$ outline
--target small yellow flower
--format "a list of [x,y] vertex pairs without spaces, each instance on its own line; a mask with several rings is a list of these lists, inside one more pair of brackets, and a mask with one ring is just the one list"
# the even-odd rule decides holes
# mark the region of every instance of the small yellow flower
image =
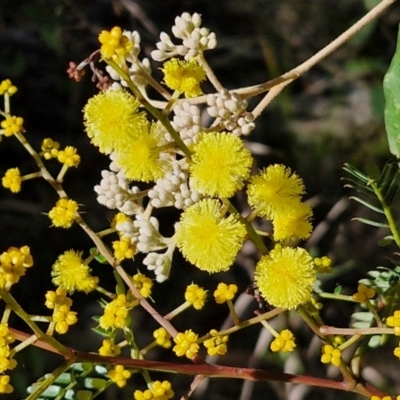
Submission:
[[188,358],[193,358],[197,354],[199,350],[199,346],[196,342],[199,336],[191,330],[186,330],[185,333],[178,333],[174,340],[176,344],[173,348],[173,350],[178,357],[180,357],[184,355]]
[[273,352],[279,352],[277,351],[287,352],[291,352],[295,349],[296,345],[295,342],[295,338],[292,332],[291,331],[286,329],[281,332],[280,333],[278,337],[277,337],[271,342],[270,347]]
[[2,184],[4,188],[10,189],[12,193],[17,193],[21,190],[21,186],[22,178],[20,174],[20,172],[18,168],[12,168],[7,170],[3,178],[2,179]]
[[78,210],[78,204],[73,200],[65,198],[60,198],[57,202],[55,206],[50,211],[48,215],[52,222],[53,226],[58,227],[66,228],[70,228],[75,218],[75,214]]
[[117,298],[106,305],[104,309],[104,314],[100,317],[99,322],[100,327],[107,330],[110,329],[122,328],[125,326],[128,315],[128,311],[133,308],[135,304],[127,300],[126,295],[120,293]]
[[328,274],[332,272],[332,268],[331,263],[332,265],[332,260],[328,257],[326,256],[322,256],[324,257],[318,258],[320,257],[314,258],[314,262],[316,269],[318,273],[326,273]]
[[70,311],[68,304],[63,304],[58,307],[55,310],[52,318],[55,323],[55,330],[60,334],[64,334],[68,331],[69,327],[77,322],[76,312]]
[[99,279],[90,275],[90,270],[89,266],[83,263],[81,256],[82,252],[76,252],[72,250],[63,253],[53,265],[52,269],[53,283],[57,286],[64,288],[70,293],[72,293],[76,290],[88,293],[94,290],[98,283]]
[[140,293],[144,298],[148,298],[151,294],[151,290],[153,285],[153,281],[148,277],[142,273],[138,273],[132,277],[132,280],[134,284],[138,289]]
[[116,365],[114,369],[110,370],[108,373],[108,375],[113,382],[117,384],[117,386],[121,388],[125,386],[126,384],[127,379],[129,379],[131,375],[131,372],[127,370],[126,371],[122,365]]
[[0,377],[0,393],[11,393],[13,392],[13,388],[11,384],[9,383],[10,381],[10,377],[7,375],[3,375],[1,376]]
[[155,381],[150,385],[150,389],[144,391],[136,390],[134,393],[134,400],[168,400],[174,397],[174,393],[171,387],[171,383],[167,381],[159,382],[161,381]]
[[298,202],[300,197],[305,191],[303,181],[294,173],[289,168],[279,164],[275,164],[265,169],[251,179],[247,192],[249,204],[256,209],[257,215],[266,217],[270,219],[289,208],[293,207],[293,202]]
[[219,355],[225,355],[227,351],[227,346],[226,344],[230,336],[226,335],[222,336],[223,335],[218,335],[218,331],[214,329],[210,331],[211,338],[207,340],[203,343],[207,350],[208,355],[212,356]]
[[155,338],[157,345],[158,345],[165,348],[170,348],[172,344],[170,338],[171,340],[171,337],[169,333],[167,332],[165,328],[162,327],[157,329],[153,332],[153,337]]
[[206,73],[194,58],[191,58],[190,61],[179,60],[175,58],[173,58],[164,63],[162,70],[164,74],[164,83],[171,89],[183,93],[187,98],[196,97],[202,94],[200,83],[206,79]]
[[375,290],[371,288],[369,288],[365,285],[363,284],[359,284],[357,293],[353,294],[353,296],[352,296],[354,300],[360,302],[364,302],[368,300],[373,298],[375,295]]
[[133,258],[136,252],[136,248],[135,244],[131,243],[131,239],[129,237],[125,237],[120,240],[119,240],[112,242],[115,257],[119,260],[129,259]]
[[123,150],[127,144],[139,136],[142,127],[146,122],[146,118],[144,112],[138,112],[140,102],[125,90],[120,89],[118,90],[107,90],[100,93],[91,98],[83,109],[84,115],[84,123],[86,131],[93,144],[99,147],[99,151],[105,154],[109,154],[115,150]]
[[71,299],[67,297],[67,292],[65,288],[59,287],[54,291],[48,291],[45,295],[46,300],[45,302],[45,306],[50,309],[53,309],[60,305],[66,304],[69,308],[72,304],[72,300]]
[[400,336],[400,310],[396,310],[393,315],[388,317],[386,321],[386,323],[389,327],[393,327],[394,329],[394,333],[396,336]]
[[108,339],[104,339],[102,343],[102,345],[99,350],[99,355],[106,356],[117,356],[121,353],[121,349],[120,347],[115,345],[112,340]]
[[4,79],[0,84],[0,95],[4,95],[7,92],[9,96],[13,95],[14,94],[17,92],[17,87],[13,85],[10,79]]
[[165,133],[164,129],[160,123],[148,123],[143,125],[137,131],[137,137],[125,145],[123,149],[116,150],[116,155],[115,162],[121,168],[128,179],[145,182],[154,181],[164,176],[166,172],[172,169],[172,159],[170,153],[164,150],[168,144],[165,138]]
[[116,26],[109,31],[104,30],[99,34],[98,39],[101,44],[100,53],[105,58],[112,58],[116,61],[121,57],[127,57],[134,46],[133,42],[129,40],[127,36],[123,35],[123,33],[120,27]]
[[180,223],[175,232],[175,239],[179,249],[187,260],[202,270],[212,273],[227,271],[235,260],[236,255],[242,246],[246,234],[246,230],[243,224],[239,221],[235,215],[231,215],[224,217],[221,213],[223,208],[220,201],[211,199],[204,199],[187,208],[181,216]]
[[217,288],[214,292],[214,296],[217,303],[220,304],[224,303],[224,302],[233,300],[234,297],[238,289],[237,285],[233,284],[228,285],[222,282],[223,283],[219,283]]
[[23,118],[20,117],[10,116],[3,120],[0,125],[4,130],[5,137],[6,136],[11,136],[16,133],[22,132],[24,128],[23,127]]
[[52,158],[56,158],[58,155],[58,150],[60,146],[60,144],[52,139],[50,138],[45,138],[42,143],[41,148],[42,152],[40,154],[44,159],[48,160]]
[[33,265],[33,260],[28,246],[24,246],[20,248],[11,247],[5,252],[0,255],[0,280],[1,284],[0,287],[5,287],[6,284],[9,288],[13,284],[17,283],[21,277],[25,275],[26,269]]
[[201,310],[203,307],[205,303],[207,295],[207,291],[200,287],[196,284],[190,284],[189,286],[188,284],[185,294],[185,300],[191,303],[196,310]]
[[7,324],[0,323],[0,346],[4,347],[15,341],[15,338],[12,332],[10,332],[10,331]]
[[243,141],[237,136],[224,132],[200,133],[198,142],[192,148],[193,153],[190,168],[190,178],[191,186],[196,190],[205,195],[228,198],[234,195],[236,191],[242,188],[245,180],[250,176],[250,170],[253,160],[251,154],[244,146]]
[[321,362],[325,364],[331,363],[332,364],[336,366],[339,366],[341,361],[341,352],[339,349],[335,348],[331,345],[325,345],[321,348],[323,353],[321,357]]
[[64,164],[69,167],[75,167],[79,165],[80,161],[80,157],[77,153],[77,149],[71,146],[68,146],[63,150],[58,151],[57,157],[59,162]]
[[256,266],[255,277],[255,282],[263,298],[269,302],[272,306],[288,309],[293,309],[311,299],[311,293],[313,285],[316,279],[313,260],[306,250],[299,248],[282,247],[277,244],[274,249],[270,251],[268,255],[262,257]]

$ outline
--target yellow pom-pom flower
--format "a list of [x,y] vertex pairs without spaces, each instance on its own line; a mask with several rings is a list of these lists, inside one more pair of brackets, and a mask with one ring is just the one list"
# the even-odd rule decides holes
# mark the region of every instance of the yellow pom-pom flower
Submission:
[[201,310],[203,307],[205,303],[207,294],[207,291],[200,287],[196,284],[190,284],[189,286],[188,284],[185,294],[185,300],[191,303],[196,310]]
[[339,349],[335,348],[331,345],[327,344],[322,347],[322,351],[323,353],[321,357],[321,362],[325,364],[331,363],[332,364],[336,366],[339,366],[341,361],[341,352]]
[[70,228],[75,218],[75,214],[78,210],[78,204],[73,200],[65,198],[60,198],[57,202],[55,206],[50,211],[48,215],[52,222],[53,226],[58,227],[66,228]]
[[5,137],[6,136],[11,136],[16,133],[22,132],[24,128],[23,127],[23,118],[20,117],[10,116],[3,120],[0,125],[4,130]]
[[167,332],[165,328],[161,327],[162,328],[159,328],[153,332],[153,336],[156,341],[157,345],[158,345],[165,348],[169,348],[172,346],[170,334]]
[[206,73],[203,68],[199,65],[197,61],[193,58],[188,61],[173,58],[164,63],[162,70],[164,74],[164,83],[171,89],[183,93],[187,98],[194,97],[201,95],[202,93],[199,83],[206,79]]
[[288,207],[287,209],[277,213],[273,219],[273,236],[275,241],[284,242],[291,240],[296,240],[300,239],[304,240],[310,237],[312,230],[312,226],[309,219],[312,217],[312,211],[311,206],[305,203],[301,203],[300,201],[293,201]]
[[133,258],[136,252],[136,245],[132,243],[131,244],[131,239],[128,237],[124,237],[117,241],[112,242],[112,245],[114,250],[114,254],[115,256],[118,260],[131,259]]
[[100,52],[103,57],[108,59],[112,58],[116,61],[121,57],[127,57],[134,46],[133,42],[129,40],[127,36],[123,35],[123,33],[120,27],[116,26],[109,31],[104,30],[99,34],[98,39],[101,44]]
[[251,167],[253,160],[250,152],[245,148],[242,140],[237,136],[224,132],[200,133],[198,142],[192,148],[193,153],[190,168],[190,178],[191,186],[202,194],[215,197],[228,198],[234,195],[236,191],[242,188],[245,180],[249,177]]
[[127,300],[127,296],[123,294],[119,294],[118,297],[106,305],[104,309],[104,314],[100,317],[99,322],[100,327],[107,330],[110,329],[122,328],[125,326],[128,315],[128,311],[133,308],[135,304]]
[[178,357],[184,356],[184,355],[188,358],[193,358],[197,354],[199,350],[199,346],[196,342],[199,336],[191,330],[186,330],[185,333],[178,333],[174,340],[176,344],[173,348],[173,350]]
[[155,381],[150,385],[150,389],[144,391],[136,390],[134,393],[134,400],[168,400],[173,398],[174,393],[171,387],[171,383],[167,381],[159,382],[161,381]]
[[212,356],[219,355],[225,355],[227,351],[227,344],[226,344],[230,336],[226,335],[218,335],[218,331],[214,329],[210,331],[211,338],[207,340],[203,343],[207,350],[208,355]]
[[145,298],[146,298],[150,297],[153,284],[153,282],[150,278],[140,272],[132,277],[132,280],[134,284],[138,289],[141,295]]
[[277,351],[286,352],[291,352],[295,349],[296,345],[295,342],[295,338],[292,332],[291,331],[286,329],[279,333],[279,336],[277,337],[271,342],[270,347],[273,352],[279,352]]
[[4,187],[11,190],[10,191],[14,193],[18,193],[21,189],[21,185],[22,179],[20,172],[18,168],[12,168],[7,170],[3,178],[2,179],[2,183],[3,187]]
[[118,90],[108,90],[100,93],[91,98],[83,109],[84,115],[84,123],[86,131],[93,144],[99,147],[100,152],[108,154],[115,150],[123,150],[126,145],[133,140],[138,137],[141,132],[141,128],[146,122],[146,118],[144,112],[138,112],[140,102],[125,90],[120,89]]
[[293,309],[304,303],[312,298],[311,293],[313,285],[316,279],[314,266],[312,258],[306,250],[299,248],[282,247],[278,245],[267,255],[262,257],[256,266],[255,275],[255,282],[263,298],[272,306],[287,309]]
[[214,273],[228,270],[234,261],[237,254],[242,246],[246,233],[245,227],[233,214],[227,217],[221,216],[222,208],[220,201],[211,199],[204,199],[187,208],[181,216],[180,223],[175,232],[175,239],[178,247],[186,259],[199,268],[210,273]]
[[108,373],[108,375],[113,382],[117,384],[117,386],[121,388],[125,386],[126,384],[127,379],[129,379],[131,375],[131,372],[127,370],[121,365],[116,365],[114,369],[110,370]]
[[69,167],[75,167],[79,165],[80,161],[80,157],[77,153],[77,149],[71,146],[67,146],[64,150],[58,151],[57,156],[57,158],[59,162],[64,164]]
[[283,166],[285,165],[275,164],[265,169],[251,179],[247,192],[249,204],[256,209],[257,215],[266,217],[270,219],[289,208],[293,207],[293,202],[298,202],[301,195],[306,191],[302,180],[296,174],[291,172],[290,168]]
[[358,287],[357,293],[353,294],[353,296],[352,296],[354,300],[360,302],[364,302],[368,300],[373,298],[375,295],[375,291],[373,288],[369,288],[365,285],[363,284],[359,284]]
[[64,288],[70,293],[72,293],[76,290],[88,293],[94,290],[98,283],[99,279],[90,275],[90,270],[89,266],[83,263],[81,256],[82,253],[69,250],[60,255],[57,260],[53,265],[52,269],[53,283],[57,286]]
[[17,87],[13,85],[10,79],[4,79],[0,84],[0,95],[4,95],[6,93],[10,96],[16,93],[17,91]]
[[137,131],[137,137],[125,145],[124,149],[116,150],[116,155],[115,162],[121,168],[128,179],[146,182],[154,181],[164,176],[166,172],[172,169],[172,159],[170,153],[166,151],[165,146],[169,144],[165,139],[165,133],[164,129],[160,123],[148,123],[143,125]]
[[233,284],[227,285],[226,283],[220,282],[222,283],[219,283],[217,288],[214,292],[214,296],[215,300],[218,304],[221,304],[227,301],[229,301],[233,300],[238,289],[237,285]]

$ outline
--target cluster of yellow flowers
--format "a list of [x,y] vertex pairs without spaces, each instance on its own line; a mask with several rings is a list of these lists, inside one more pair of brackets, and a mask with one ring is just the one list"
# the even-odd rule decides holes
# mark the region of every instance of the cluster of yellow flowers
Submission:
[[138,303],[132,299],[128,299],[125,294],[119,294],[117,298],[106,305],[104,309],[104,314],[100,317],[99,322],[100,327],[106,330],[112,329],[112,330],[125,327],[127,324],[128,311],[134,307]]
[[144,391],[136,390],[134,393],[134,400],[167,400],[173,398],[174,393],[171,387],[171,383],[167,381],[159,382],[161,381],[155,381],[151,383],[150,388]]
[[20,247],[22,248],[11,247],[5,252],[0,255],[0,287],[9,290],[12,285],[18,282],[21,277],[25,275],[26,271],[26,268],[33,266],[33,259],[30,253],[30,248],[27,246]]
[[15,368],[17,364],[16,360],[12,358],[12,354],[9,344],[14,343],[15,339],[11,332],[9,330],[7,324],[0,323],[0,386],[0,393],[9,393],[13,392],[13,387],[9,383],[10,379],[8,375],[4,375],[4,371],[11,370]]

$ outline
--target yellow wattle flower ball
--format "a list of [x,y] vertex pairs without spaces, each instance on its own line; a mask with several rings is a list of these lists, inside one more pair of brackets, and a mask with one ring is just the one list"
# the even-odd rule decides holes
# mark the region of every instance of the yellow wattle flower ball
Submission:
[[256,266],[255,275],[255,282],[263,298],[272,306],[287,309],[294,309],[300,305],[311,299],[311,293],[313,285],[316,279],[316,273],[314,267],[313,259],[306,250],[299,248],[282,247],[278,245],[266,255],[262,257]]
[[246,233],[245,226],[239,221],[235,215],[230,215],[226,217],[221,214],[223,207],[219,200],[211,199],[204,199],[187,208],[183,213],[179,224],[176,229],[174,237],[178,247],[185,258],[200,269],[207,272],[212,273],[227,271],[233,263],[238,252],[242,246]]
[[190,167],[190,182],[192,187],[202,194],[215,197],[228,198],[232,196],[244,186],[244,181],[250,176],[250,170],[253,160],[250,152],[244,148],[244,143],[240,138],[232,134],[224,132],[211,132],[207,133],[201,133],[198,138],[198,142],[191,149],[193,152]]

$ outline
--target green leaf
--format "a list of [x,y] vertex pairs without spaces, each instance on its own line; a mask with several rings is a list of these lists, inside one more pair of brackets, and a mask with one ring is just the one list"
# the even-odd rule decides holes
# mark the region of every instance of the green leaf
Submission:
[[371,322],[373,318],[372,314],[371,313],[366,311],[367,312],[356,312],[352,314],[352,318],[353,318],[360,322]]
[[[95,257],[95,260],[102,264],[106,264],[108,263],[106,259],[103,255],[99,254]],[[90,254],[96,253],[98,252],[97,248],[93,247],[95,248],[90,248]]]
[[369,225],[377,227],[388,228],[388,225],[383,223],[378,222],[366,219],[364,218],[356,217],[351,220],[355,220],[366,224]]
[[381,335],[372,335],[368,343],[368,346],[372,348],[376,348],[380,346],[381,344]]
[[369,178],[375,181],[378,180],[381,174],[379,169],[377,165],[374,163],[369,163],[366,167],[366,171]]
[[353,196],[348,199],[350,199],[356,201],[363,205],[372,210],[379,213],[384,214],[384,212],[382,209],[375,206],[374,206],[366,201],[361,199],[358,197]]
[[342,286],[341,285],[337,285],[334,290],[334,294],[340,294],[342,290]]
[[378,241],[378,244],[380,247],[384,247],[389,245],[394,241],[394,237],[390,235],[383,238]]
[[400,30],[399,28],[397,44],[397,47],[389,68],[384,78],[383,84],[386,103],[385,108],[385,123],[390,152],[400,159],[400,79]]

